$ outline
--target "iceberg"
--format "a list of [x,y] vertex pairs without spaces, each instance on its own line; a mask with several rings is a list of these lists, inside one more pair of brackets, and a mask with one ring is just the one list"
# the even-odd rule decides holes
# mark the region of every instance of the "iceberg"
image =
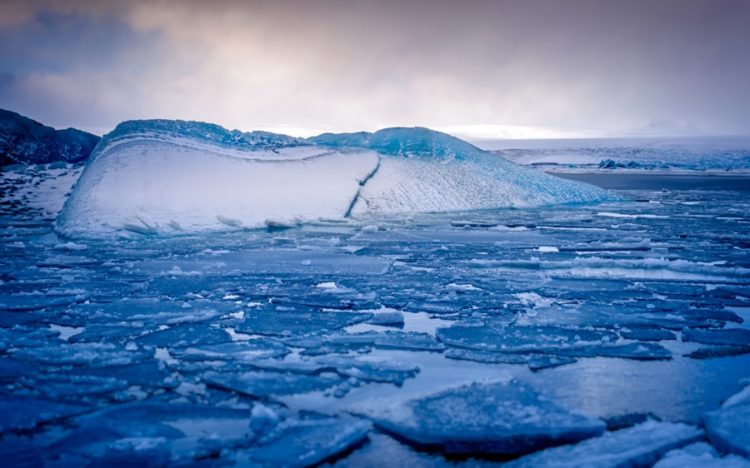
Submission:
[[246,133],[200,122],[148,120],[123,122],[99,142],[57,220],[56,229],[64,235],[108,235],[113,233],[162,234],[254,228],[285,229],[306,221],[366,215],[481,209],[504,207],[532,207],[551,204],[599,202],[611,198],[607,191],[582,183],[563,180],[522,167],[447,134],[421,128],[397,128],[365,133],[321,136],[303,139],[259,131]]
[[65,234],[75,234],[124,230],[143,234],[235,229],[245,227],[290,225],[315,217],[340,217],[345,213],[362,180],[377,166],[378,156],[373,152],[347,153],[314,146],[298,139],[262,132],[229,132],[218,126],[191,122],[156,121],[126,122],[104,137],[94,152],[57,221],[57,228]]
[[528,207],[555,204],[600,201],[608,197],[607,193],[587,184],[571,184],[555,177],[522,167],[450,135],[425,128],[387,128],[374,133],[338,134],[326,134],[309,139],[315,143],[333,148],[355,147],[377,151],[381,155],[379,167],[363,187],[351,210],[351,214],[452,211],[506,207]]

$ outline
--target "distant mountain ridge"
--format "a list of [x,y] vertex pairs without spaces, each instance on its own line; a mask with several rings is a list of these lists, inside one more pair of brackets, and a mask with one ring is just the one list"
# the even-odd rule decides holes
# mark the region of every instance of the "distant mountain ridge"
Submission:
[[100,139],[98,136],[73,128],[58,130],[11,111],[0,109],[0,166],[12,164],[43,164],[60,161],[75,163],[87,159]]

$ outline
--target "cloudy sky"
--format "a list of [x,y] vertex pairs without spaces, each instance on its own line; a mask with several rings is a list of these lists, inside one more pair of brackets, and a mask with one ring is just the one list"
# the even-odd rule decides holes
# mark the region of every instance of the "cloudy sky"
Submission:
[[209,121],[244,130],[260,128],[304,135],[324,131],[349,131],[399,125],[435,127],[468,136],[598,136],[613,135],[750,134],[750,0],[521,0],[515,1],[367,0],[172,1],[2,0],[0,4],[0,105],[56,127],[72,126],[104,133],[123,120],[141,118],[176,118]]

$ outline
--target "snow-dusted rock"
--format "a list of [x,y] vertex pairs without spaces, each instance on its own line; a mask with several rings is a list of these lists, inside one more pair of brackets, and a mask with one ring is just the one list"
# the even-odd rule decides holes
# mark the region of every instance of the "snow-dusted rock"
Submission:
[[98,136],[72,128],[57,130],[13,112],[0,109],[0,165],[19,163],[44,164],[58,161],[73,162],[81,161],[87,158],[99,140]]

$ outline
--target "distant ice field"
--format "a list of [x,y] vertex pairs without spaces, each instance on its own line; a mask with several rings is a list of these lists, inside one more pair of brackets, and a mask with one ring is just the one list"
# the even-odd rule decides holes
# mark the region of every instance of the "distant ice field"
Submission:
[[750,174],[750,136],[722,137],[637,138],[568,139],[479,141],[477,145],[513,162],[551,172],[653,173],[702,174]]
[[634,173],[624,175],[620,173],[582,173],[557,173],[557,177],[589,183],[606,189],[621,190],[659,190],[663,189],[676,190],[736,191],[741,192],[750,192],[750,175],[720,175],[680,174]]

